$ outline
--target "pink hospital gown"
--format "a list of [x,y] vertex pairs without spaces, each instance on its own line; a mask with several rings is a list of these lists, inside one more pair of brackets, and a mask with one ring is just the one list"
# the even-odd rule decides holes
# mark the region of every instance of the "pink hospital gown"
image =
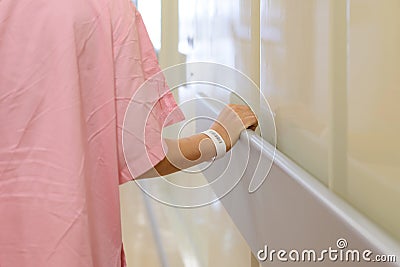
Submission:
[[[124,159],[121,135],[125,110],[131,97],[144,81],[159,71],[157,60],[140,15],[129,0],[1,0],[0,5],[0,267],[109,267],[124,266],[121,232],[118,185],[132,179]],[[136,162],[144,162],[150,159],[153,166],[165,156],[155,136],[160,133],[164,124],[168,125],[183,119],[181,111],[166,119],[169,112],[177,106],[164,83],[155,83],[156,88],[148,93],[158,93],[157,100],[146,127],[152,134],[153,143],[145,143],[144,138],[138,138],[131,142],[129,149],[135,150],[145,146],[152,151],[150,158],[142,153],[136,153]],[[132,173],[139,175],[150,167],[145,164],[136,164],[130,163]]]

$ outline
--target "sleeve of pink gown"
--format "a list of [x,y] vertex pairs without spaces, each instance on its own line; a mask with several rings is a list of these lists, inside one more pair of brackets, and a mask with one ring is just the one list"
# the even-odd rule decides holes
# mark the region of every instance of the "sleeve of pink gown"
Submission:
[[113,19],[112,23],[114,37],[113,44],[114,50],[115,78],[117,117],[118,145],[120,184],[129,181],[142,174],[162,160],[165,156],[161,134],[163,127],[167,126],[180,121],[184,118],[173,97],[160,70],[155,52],[140,14],[129,0],[124,1],[116,1],[112,9]]

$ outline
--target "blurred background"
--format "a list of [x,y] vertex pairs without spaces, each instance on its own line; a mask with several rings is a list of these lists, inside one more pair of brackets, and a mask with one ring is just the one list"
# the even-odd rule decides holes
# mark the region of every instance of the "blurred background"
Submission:
[[[300,166],[338,196],[364,215],[395,240],[400,241],[400,104],[400,0],[392,0],[179,0],[139,0],[134,1],[142,15],[160,62],[163,68],[184,62],[205,61],[221,63],[239,70],[247,75],[259,86],[260,90],[252,95],[252,99],[267,98],[275,115],[277,131],[277,149]],[[258,266],[248,246],[220,202],[198,209],[177,209],[159,203],[143,194],[134,182],[121,186],[124,245],[129,266],[191,266]],[[189,176],[182,172],[167,178],[173,181],[184,181],[192,185],[205,182],[201,174]],[[188,87],[173,91],[177,101],[183,101],[193,94]],[[270,142],[272,137],[267,134],[264,138]]]

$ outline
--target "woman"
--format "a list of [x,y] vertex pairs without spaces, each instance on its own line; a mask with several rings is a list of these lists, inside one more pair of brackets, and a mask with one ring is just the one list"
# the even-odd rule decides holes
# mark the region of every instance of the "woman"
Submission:
[[[128,163],[133,167],[129,173],[121,147],[121,136],[124,115],[130,100],[141,84],[159,71],[158,63],[141,18],[130,0],[53,0],[2,0],[0,6],[0,213],[0,267],[42,267],[46,266],[69,267],[101,267],[124,266],[119,209],[119,194],[118,185],[129,180],[169,174],[211,158],[221,153],[221,146],[211,139],[214,133],[223,138],[227,151],[234,145],[243,129],[256,127],[258,121],[248,107],[233,105],[226,108],[211,128],[215,131],[196,135],[180,140],[165,140],[168,147],[168,154],[164,155],[160,140],[148,143],[142,138],[137,138],[129,149],[134,152],[145,146],[150,150],[150,157],[139,153],[137,161]],[[177,107],[166,85],[156,88],[160,96],[145,127],[153,133],[160,133],[162,125],[168,125],[183,119],[180,111],[166,116]],[[139,163],[149,158],[154,168]]]

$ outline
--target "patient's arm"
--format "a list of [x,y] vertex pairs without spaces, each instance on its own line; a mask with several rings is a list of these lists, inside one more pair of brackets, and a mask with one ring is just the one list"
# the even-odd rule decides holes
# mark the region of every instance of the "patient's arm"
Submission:
[[[205,161],[211,160],[216,154],[216,149],[212,141],[207,135],[201,133],[189,137],[176,140],[167,139],[165,140],[168,150],[166,157],[153,168],[135,179],[139,179],[163,176],[183,170],[199,164]],[[216,121],[210,128],[214,130],[224,139],[226,146],[226,151],[230,150],[232,146],[236,143],[242,130],[249,128],[254,130],[258,124],[256,117],[249,107],[242,105],[229,105],[221,112]]]

